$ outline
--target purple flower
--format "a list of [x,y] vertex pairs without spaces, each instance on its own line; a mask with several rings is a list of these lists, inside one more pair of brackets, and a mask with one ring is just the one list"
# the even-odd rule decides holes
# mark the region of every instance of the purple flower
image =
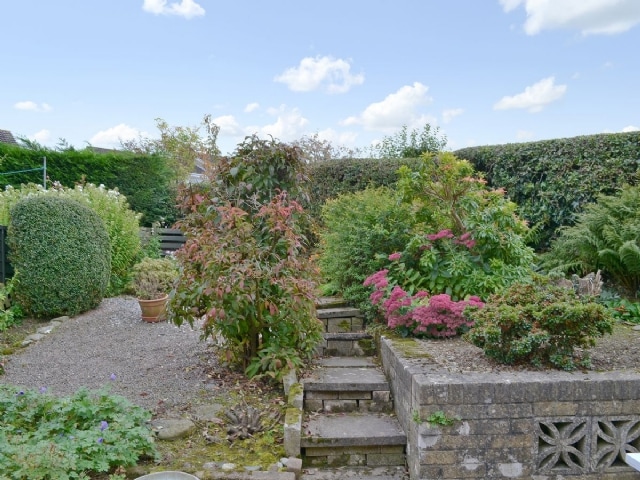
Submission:
[[41,388],[40,386],[39,392],[42,394],[46,393],[47,389],[47,387],[43,386]]
[[103,431],[107,429],[108,427],[108,422],[103,420],[100,424],[100,430]]
[[102,437],[100,437],[97,439],[97,443],[102,444],[104,440]]
[[22,396],[24,395],[24,391],[20,390],[22,391],[20,391],[15,395],[18,396]]
[[115,373],[111,373],[110,378],[111,381],[115,381],[116,379],[116,375]]

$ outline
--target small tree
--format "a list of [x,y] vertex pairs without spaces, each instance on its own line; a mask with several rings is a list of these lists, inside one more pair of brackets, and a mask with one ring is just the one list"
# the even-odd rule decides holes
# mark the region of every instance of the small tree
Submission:
[[305,242],[300,233],[300,221],[306,214],[290,192],[301,196],[304,192],[299,181],[302,177],[299,149],[276,142],[250,137],[239,145],[233,157],[220,159],[216,164],[210,184],[184,189],[181,200],[186,216],[179,224],[187,236],[186,245],[176,254],[183,270],[169,307],[174,322],[193,324],[197,318],[204,318],[204,338],[219,334],[227,341],[226,359],[242,366],[250,377],[261,372],[278,379],[285,369],[298,367],[311,355],[320,340],[321,325],[314,313],[316,271],[304,254]]
[[409,131],[407,125],[403,125],[400,131],[390,136],[384,137],[382,141],[373,147],[371,151],[373,157],[382,158],[417,158],[426,153],[437,153],[443,151],[447,143],[446,135],[439,136],[440,131],[439,127],[433,127],[427,122],[420,131],[416,129]]

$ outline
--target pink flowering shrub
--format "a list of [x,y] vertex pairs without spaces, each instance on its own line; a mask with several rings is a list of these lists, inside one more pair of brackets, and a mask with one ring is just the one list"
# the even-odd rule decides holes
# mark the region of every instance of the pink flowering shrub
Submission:
[[410,335],[436,337],[451,337],[463,332],[472,326],[473,322],[464,317],[464,311],[469,307],[478,309],[484,306],[483,302],[476,296],[471,296],[468,300],[453,301],[448,294],[439,294],[431,296],[423,289],[411,295],[399,286],[390,284],[388,276],[389,270],[382,270],[366,278],[364,286],[373,286],[374,290],[370,297],[372,303],[380,308],[389,328],[397,329],[404,335]]

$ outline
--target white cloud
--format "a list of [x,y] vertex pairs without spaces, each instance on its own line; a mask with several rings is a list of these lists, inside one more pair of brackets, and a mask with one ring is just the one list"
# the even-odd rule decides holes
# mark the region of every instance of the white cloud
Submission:
[[336,132],[333,128],[328,128],[317,132],[319,140],[325,140],[331,143],[334,147],[341,146],[345,146],[350,147],[355,146],[358,135],[356,132],[351,131],[341,132]]
[[220,128],[220,135],[227,136],[238,136],[243,134],[242,129],[233,115],[224,115],[212,119],[212,122]]
[[428,87],[419,82],[414,82],[411,86],[407,85],[400,88],[397,92],[390,94],[382,101],[370,104],[360,115],[350,117],[342,121],[341,125],[360,125],[369,130],[376,130],[389,133],[395,131],[403,125],[411,127],[420,126],[421,122],[432,120],[433,118],[417,112],[418,107],[432,103],[432,98],[427,95]]
[[51,141],[51,133],[48,129],[43,129],[28,137],[31,139],[41,144],[45,144]]
[[284,141],[292,141],[301,137],[304,133],[304,127],[308,124],[308,120],[303,116],[297,108],[289,108],[282,104],[279,108],[272,108],[268,110],[269,114],[277,117],[273,123],[259,127],[250,127],[244,130],[251,132],[259,133],[259,136],[265,136],[270,135],[279,140]]
[[622,131],[623,132],[627,133],[629,132],[640,131],[640,127],[639,127],[631,125],[628,126],[623,128]]
[[157,15],[174,15],[181,16],[187,19],[199,16],[205,16],[205,9],[193,0],[182,0],[179,2],[174,2],[167,5],[167,0],[144,0],[142,9],[145,11]]
[[121,124],[96,133],[89,141],[90,144],[97,147],[111,148],[115,148],[119,147],[121,141],[136,139],[141,136],[148,137],[149,135],[125,124]]
[[505,96],[493,106],[494,110],[504,110],[518,108],[528,109],[531,113],[539,112],[547,105],[562,98],[566,91],[567,85],[555,85],[555,77],[547,77],[532,85],[525,88],[524,92],[511,96]]
[[38,104],[32,101],[22,101],[14,104],[14,108],[19,110],[41,112],[48,112],[52,110],[52,108],[49,104],[45,103]]
[[523,130],[518,130],[516,133],[516,139],[519,141],[523,141],[530,140],[534,138],[534,132]]
[[256,110],[260,107],[259,103],[255,102],[245,105],[247,106],[244,108],[244,112],[246,113],[250,113]]
[[465,111],[461,108],[456,108],[454,109],[447,109],[442,112],[443,123],[448,123],[454,118],[462,114]]
[[509,12],[517,8],[522,2],[522,0],[499,0],[502,5],[505,12]]
[[499,0],[505,12],[509,12],[524,4],[527,16],[524,26],[525,32],[529,35],[539,34],[542,30],[563,29],[571,29],[578,30],[584,35],[607,34],[616,34],[624,32],[632,28],[640,22],[640,2],[636,0]]
[[364,74],[353,75],[350,71],[351,67],[350,63],[342,59],[336,59],[330,56],[318,56],[314,58],[310,57],[303,58],[300,62],[299,66],[290,68],[280,75],[275,77],[274,80],[286,84],[290,90],[304,92],[316,90],[321,88],[330,93],[346,93],[352,86],[361,85],[364,81]]

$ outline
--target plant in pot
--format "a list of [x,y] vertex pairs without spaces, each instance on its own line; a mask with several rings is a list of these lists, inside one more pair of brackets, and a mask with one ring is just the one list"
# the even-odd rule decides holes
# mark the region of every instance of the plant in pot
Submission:
[[145,258],[135,265],[134,265],[131,278],[131,289],[133,293],[137,298],[142,312],[142,320],[149,322],[157,322],[163,319],[169,291],[170,292],[178,275],[178,268],[175,260],[169,257],[162,258]]

